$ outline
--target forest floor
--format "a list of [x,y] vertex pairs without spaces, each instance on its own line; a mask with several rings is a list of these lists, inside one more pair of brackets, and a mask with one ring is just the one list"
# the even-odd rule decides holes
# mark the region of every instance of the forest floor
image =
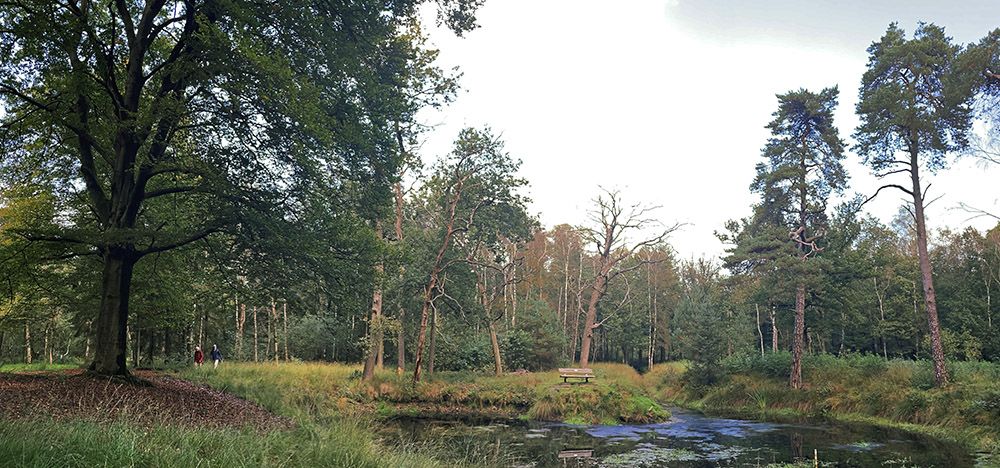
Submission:
[[58,420],[83,420],[107,422],[126,418],[134,423],[146,426],[176,424],[197,427],[250,427],[263,431],[289,428],[294,424],[290,419],[276,415],[247,400],[225,392],[153,371],[137,371],[133,374],[150,385],[134,385],[111,379],[91,376],[78,369],[61,371],[11,372],[0,373],[0,416],[12,419],[47,417]]

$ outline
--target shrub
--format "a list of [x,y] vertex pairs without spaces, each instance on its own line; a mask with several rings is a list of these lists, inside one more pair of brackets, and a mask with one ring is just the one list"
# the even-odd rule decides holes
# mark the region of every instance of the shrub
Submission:
[[566,345],[566,338],[561,325],[558,321],[557,315],[550,310],[545,302],[536,300],[528,303],[523,313],[519,315],[518,327],[506,334],[502,346],[502,351],[505,366],[509,370],[524,369],[534,371],[551,369],[559,366],[562,361],[562,353]]

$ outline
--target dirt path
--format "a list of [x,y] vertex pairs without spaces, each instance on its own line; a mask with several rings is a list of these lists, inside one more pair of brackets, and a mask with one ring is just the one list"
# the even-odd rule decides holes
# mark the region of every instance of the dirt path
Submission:
[[270,413],[258,405],[233,395],[157,372],[136,370],[135,375],[150,382],[152,386],[138,386],[87,375],[79,370],[56,372],[18,373],[0,373],[0,417],[15,418],[51,417],[57,419],[85,419],[99,421],[122,419],[142,425],[176,424],[195,427],[252,427],[262,431],[292,427],[291,420]]

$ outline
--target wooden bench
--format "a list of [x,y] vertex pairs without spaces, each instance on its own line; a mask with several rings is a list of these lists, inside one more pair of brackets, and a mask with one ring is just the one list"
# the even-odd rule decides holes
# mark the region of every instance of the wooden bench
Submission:
[[594,378],[595,376],[592,369],[588,368],[559,368],[560,377],[564,379],[565,384],[569,378],[573,378],[584,379],[585,383],[589,383],[589,378]]
[[592,458],[593,456],[593,450],[564,450],[559,452],[558,457],[560,459],[569,459]]

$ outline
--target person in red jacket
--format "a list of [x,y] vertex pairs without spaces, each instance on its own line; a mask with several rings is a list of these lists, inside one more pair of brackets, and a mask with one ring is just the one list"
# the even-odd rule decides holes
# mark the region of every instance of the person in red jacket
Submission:
[[204,360],[204,356],[203,352],[200,347],[201,346],[196,346],[196,348],[194,354],[194,358],[195,366],[198,367],[202,366]]

